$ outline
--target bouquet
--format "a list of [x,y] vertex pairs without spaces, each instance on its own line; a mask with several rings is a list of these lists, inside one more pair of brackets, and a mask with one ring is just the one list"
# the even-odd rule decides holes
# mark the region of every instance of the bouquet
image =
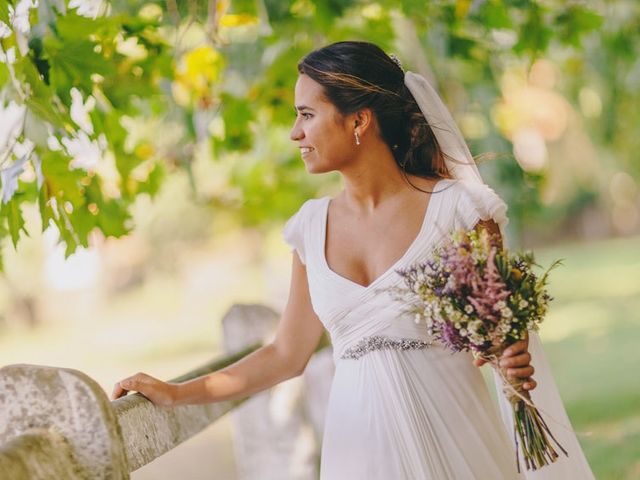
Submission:
[[512,254],[502,248],[499,237],[490,235],[486,230],[454,231],[444,244],[436,249],[431,259],[398,272],[403,278],[403,286],[395,287],[392,294],[407,306],[407,311],[414,316],[416,323],[423,323],[432,338],[455,352],[468,351],[490,363],[502,377],[505,395],[512,405],[517,467],[520,472],[519,448],[528,470],[535,470],[556,460],[558,455],[551,441],[567,456],[567,453],[554,437],[538,410],[532,402],[529,392],[522,387],[525,380],[507,378],[506,369],[499,366],[498,362],[507,346],[526,338],[529,330],[538,330],[552,299],[545,288],[549,272],[562,262],[558,259],[539,278],[532,272],[532,266],[537,266],[532,253]]

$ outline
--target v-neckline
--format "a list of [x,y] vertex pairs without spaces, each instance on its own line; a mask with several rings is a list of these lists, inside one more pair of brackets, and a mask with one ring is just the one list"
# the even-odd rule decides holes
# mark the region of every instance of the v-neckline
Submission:
[[433,192],[429,196],[428,201],[419,231],[411,243],[402,255],[389,267],[367,285],[363,285],[336,272],[329,266],[326,255],[327,234],[328,216],[329,206],[331,202],[331,198],[327,196],[324,203],[321,237],[321,249],[320,256],[325,270],[331,275],[363,291],[368,290],[378,283],[389,274],[397,269],[399,265],[409,254],[414,248],[423,235],[425,229],[428,222],[434,198],[432,196],[434,191],[437,193],[436,187],[447,178],[440,178],[432,187]]

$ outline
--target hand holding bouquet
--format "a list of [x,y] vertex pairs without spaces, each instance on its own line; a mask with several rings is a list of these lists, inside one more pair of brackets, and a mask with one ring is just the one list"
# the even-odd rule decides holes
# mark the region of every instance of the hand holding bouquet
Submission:
[[486,230],[455,231],[444,245],[436,249],[430,260],[398,272],[403,278],[404,286],[396,288],[393,293],[397,299],[402,301],[418,323],[424,323],[432,338],[455,352],[470,351],[475,357],[490,363],[499,373],[503,381],[504,391],[513,408],[514,430],[517,463],[520,470],[518,453],[521,447],[527,470],[534,470],[554,462],[559,457],[551,441],[566,455],[566,452],[554,437],[531,399],[529,392],[522,387],[525,380],[507,378],[506,368],[500,367],[499,360],[503,353],[510,345],[527,338],[528,330],[537,330],[545,315],[551,298],[545,288],[550,270],[561,263],[556,260],[539,279],[531,269],[536,264],[532,253],[512,254],[502,248],[499,237],[490,235]]

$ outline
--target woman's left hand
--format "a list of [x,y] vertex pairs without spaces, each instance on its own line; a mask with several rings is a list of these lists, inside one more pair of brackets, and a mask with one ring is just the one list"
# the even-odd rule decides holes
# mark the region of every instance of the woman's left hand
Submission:
[[[526,380],[522,387],[526,390],[533,390],[538,383],[531,377],[534,372],[534,367],[530,364],[531,356],[528,350],[528,337],[527,339],[519,341],[509,346],[503,353],[499,360],[500,367],[507,368],[506,375],[510,378],[522,378]],[[474,364],[479,367],[488,362],[480,358],[474,359]]]

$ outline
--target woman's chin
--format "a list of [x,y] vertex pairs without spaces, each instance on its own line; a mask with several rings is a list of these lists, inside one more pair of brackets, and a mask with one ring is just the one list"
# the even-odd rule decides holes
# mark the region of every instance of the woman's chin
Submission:
[[319,165],[315,162],[311,161],[304,161],[305,166],[308,173],[310,174],[325,173],[326,170],[324,169]]
[[329,163],[320,161],[316,158],[309,157],[305,158],[304,155],[302,159],[305,166],[306,170],[309,174],[317,174],[328,173],[336,170],[336,166]]

